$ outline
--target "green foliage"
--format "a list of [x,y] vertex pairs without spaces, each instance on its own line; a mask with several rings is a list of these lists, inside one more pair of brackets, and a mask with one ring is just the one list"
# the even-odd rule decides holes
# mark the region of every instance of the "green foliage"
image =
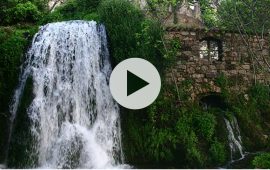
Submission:
[[32,36],[35,29],[31,28],[26,29],[22,30],[15,29],[10,27],[5,27],[7,28],[0,28],[0,52],[1,50],[0,62],[0,112],[4,112],[8,110],[8,105],[12,95],[14,87],[16,86],[18,78],[18,74],[20,70],[19,67],[24,54],[28,44],[29,44],[29,41],[27,36],[31,37]]
[[[181,47],[181,41],[180,43],[179,39],[175,38],[168,40],[168,42],[164,42],[168,44],[166,48],[165,46],[165,52],[164,56],[168,61],[168,65],[170,65],[174,62],[175,62],[177,54],[178,56],[179,54],[179,53],[181,50],[180,51]],[[166,45],[167,44],[163,45],[166,46]]]
[[[32,35],[36,32],[36,28],[26,28],[28,27],[18,29],[13,27],[0,27],[0,50],[1,52],[0,59],[0,112],[1,116],[0,117],[1,127],[0,138],[0,152],[2,153],[0,157],[0,161],[4,161],[6,150],[6,140],[8,137],[9,117],[9,105],[13,95],[14,90],[18,82],[18,77],[20,70],[20,66],[25,52],[31,40]],[[21,128],[24,129],[24,133],[26,128]],[[18,153],[15,154],[19,155]]]
[[261,110],[262,111],[270,111],[270,87],[265,85],[259,84],[256,85],[251,87],[250,91],[249,92],[252,102],[257,106],[257,108]]
[[86,0],[67,0],[60,6],[55,8],[55,10],[51,13],[45,16],[41,22],[43,24],[45,24],[49,22],[53,22],[71,20],[92,20],[99,21],[99,17],[97,13],[97,8],[100,2],[100,0],[90,0],[92,1]]
[[215,82],[217,85],[223,89],[227,88],[229,84],[228,85],[228,81],[224,74],[220,74],[216,79]]
[[[188,96],[189,92],[189,88],[192,82],[187,80],[180,85],[177,90],[172,86],[166,84],[157,100],[137,117],[135,122],[133,121],[134,117],[129,119],[133,126],[132,131],[126,132],[130,127],[129,123],[124,126],[125,143],[128,143],[128,148],[132,148],[132,151],[125,150],[126,155],[128,160],[136,160],[132,164],[147,162],[153,164],[157,164],[161,163],[172,165],[176,168],[198,168],[223,166],[228,159],[229,153],[226,141],[227,138],[220,134],[226,131],[223,119],[224,114],[217,110],[204,110],[194,102],[188,102],[188,97],[184,98],[185,94]],[[230,88],[230,83],[224,75],[222,75],[216,79],[216,84],[222,87],[223,91],[226,90],[226,99],[230,106],[225,113],[226,117],[230,118],[232,114],[236,116],[238,120],[245,148],[248,150],[259,150],[267,146],[267,140],[263,139],[263,135],[268,133],[263,129],[265,118],[262,122],[263,117],[260,111],[260,105],[256,102],[262,102],[263,106],[269,106],[269,91],[268,87],[259,85],[252,87],[249,91],[249,100],[246,99],[246,95],[231,93]],[[180,104],[178,99],[180,95],[183,100]],[[134,147],[133,143],[139,144]],[[256,137],[256,142],[253,141]]]
[[166,161],[171,160],[173,159],[173,155],[172,151],[175,147],[175,134],[172,133],[171,129],[160,129],[152,128],[151,131],[150,137],[147,141],[148,147],[147,151],[149,155],[149,156],[153,157],[153,159],[157,161],[162,160]]
[[264,154],[260,154],[260,155],[255,157],[253,161],[254,162],[252,162],[255,167],[255,168],[264,169],[269,169],[270,167],[270,153],[262,153]]
[[194,127],[192,126],[193,124],[193,113],[190,113],[188,110],[182,109],[182,115],[177,122],[176,127],[176,128],[178,139],[180,142],[180,143],[184,149],[186,155],[185,156],[186,161],[188,162],[187,164],[189,168],[195,167],[194,164],[197,167],[202,167],[204,162],[202,154],[198,146],[198,136],[196,135]]
[[[224,136],[218,134],[217,129],[223,128],[218,119],[223,119],[222,114],[218,114],[212,110],[204,110],[194,102],[189,102],[193,80],[185,80],[178,86],[164,85],[161,94],[153,104],[144,110],[134,111],[128,111],[122,117],[124,149],[128,163],[135,164],[157,164],[159,168],[163,166],[167,168],[166,163],[177,168],[193,168],[216,167],[222,165],[228,159]],[[114,64],[131,57],[137,57],[146,59],[158,67],[161,72],[165,70],[179,52],[182,43],[177,39],[173,39],[168,42],[163,39],[164,30],[160,24],[160,17],[146,18],[141,10],[135,7],[128,0],[90,0],[67,0],[62,6],[58,7],[51,13],[47,14],[46,7],[42,0],[0,0],[0,24],[14,24],[28,22],[34,23],[38,22],[43,23],[75,19],[94,20],[105,23],[108,34],[111,54]],[[266,133],[263,121],[268,121],[265,116],[270,112],[269,95],[269,87],[258,85],[251,88],[248,92],[248,98],[243,94],[231,94],[230,89],[230,81],[222,74],[216,80],[216,84],[221,88],[223,97],[231,106],[226,113],[229,117],[233,112],[239,121],[244,144],[249,149],[257,145],[264,146],[266,142],[262,137]],[[9,99],[16,84],[21,60],[29,42],[26,38],[27,33],[32,35],[34,31],[9,28],[0,29],[0,48],[1,52],[0,61],[0,112],[7,112]],[[236,28],[234,23],[240,20],[234,15],[236,6],[241,17],[241,23],[246,23],[249,16],[256,28],[261,29],[262,23],[267,22],[263,16],[270,13],[264,9],[268,0],[256,1],[257,5],[254,11],[261,11],[265,13],[249,15],[250,11],[247,6],[238,0],[229,0],[223,3],[219,11],[219,19],[225,28]],[[208,0],[201,0],[203,22],[209,27],[215,27],[217,23],[216,12],[210,5]],[[167,3],[177,4],[178,0],[161,1],[151,0],[153,13],[157,12],[160,6],[167,10]],[[24,147],[31,149],[31,138],[27,131],[21,132],[17,131],[18,139],[25,138]],[[256,167],[266,167],[268,156],[257,156],[253,162]],[[20,145],[10,153],[14,154],[27,155]],[[31,100],[27,98],[21,108],[23,113]],[[29,123],[24,114],[20,114],[21,118],[25,124]],[[25,164],[31,164],[30,159],[25,158]],[[251,0],[247,0],[247,4],[252,4]],[[25,127],[16,127],[21,130]],[[30,96],[31,89],[28,92]]]
[[[193,168],[206,167],[212,165],[218,165],[224,162],[227,157],[224,145],[217,140],[216,129],[217,123],[216,116],[210,111],[204,111],[197,105],[193,103],[187,103],[187,105],[181,105],[177,102],[178,97],[175,91],[172,91],[172,87],[170,85],[166,85],[163,89],[158,99],[150,106],[146,110],[139,112],[142,116],[137,116],[136,121],[133,120],[134,116],[124,119],[124,120],[128,119],[128,123],[124,124],[125,143],[128,143],[128,148],[132,148],[132,152],[127,149],[124,151],[129,160],[136,160],[135,162],[145,161],[152,164],[167,163],[174,166],[176,168]],[[217,160],[218,154],[222,157],[216,162],[213,160]],[[208,155],[208,150],[212,150],[212,154]],[[132,128],[132,131],[128,130],[128,132],[125,130]],[[133,122],[132,125],[130,128],[130,122]],[[143,142],[136,141],[141,139]],[[138,113],[133,112],[136,116]],[[134,143],[138,143],[135,147]]]
[[40,22],[42,24],[44,24],[52,22],[64,21],[65,20],[64,17],[60,11],[61,10],[55,10],[55,11],[45,16]]
[[[64,4],[57,8],[50,14],[46,17],[44,22],[53,22],[57,21],[66,20],[81,19],[81,11],[78,10],[78,4],[77,0],[69,0],[64,3]],[[48,18],[53,20],[49,21],[51,20],[48,21]]]
[[209,151],[211,152],[209,152],[212,162],[218,165],[223,165],[225,163],[226,159],[226,154],[225,145],[217,141],[214,141],[213,144],[212,143]]
[[130,57],[142,57],[137,55],[137,43],[136,38],[137,40],[136,34],[141,33],[141,25],[144,19],[142,14],[140,10],[132,6],[128,1],[114,0],[110,0],[108,1],[103,1],[100,6],[98,10],[100,17],[102,22],[104,22],[109,36],[111,49],[111,53],[116,63],[118,63],[123,60]]
[[[177,95],[177,99],[175,100],[182,101],[187,101],[191,99],[191,96],[190,95],[193,82],[194,82],[193,79],[187,79],[183,81],[178,85],[178,84],[171,87],[172,94],[173,93]],[[173,75],[174,77],[174,73],[172,73]]]
[[215,84],[221,88],[221,93],[222,97],[226,100],[224,101],[228,101],[230,96],[229,93],[229,89],[227,88],[229,88],[231,84],[229,84],[229,81],[226,76],[223,73],[219,75],[215,80]]
[[209,113],[203,113],[205,114],[200,113],[202,114],[196,114],[198,115],[194,116],[194,123],[196,128],[197,134],[201,135],[202,137],[209,141],[211,141],[212,138],[214,134],[215,130],[216,123],[215,116],[213,114]]
[[46,14],[48,9],[47,6],[47,0],[12,0],[6,1],[4,2],[0,0],[0,6],[1,4],[0,11],[0,24],[3,25],[13,25],[19,23],[35,23],[41,19]]
[[84,16],[83,18],[84,20],[88,20],[91,21],[89,20],[99,21],[100,20],[99,15],[95,12],[91,13],[90,13]]
[[125,59],[133,57],[144,58],[148,60],[160,68],[165,62],[163,55],[161,50],[163,45],[161,39],[163,33],[161,27],[157,22],[145,19],[143,15],[142,11],[135,7],[129,2],[125,0],[109,0],[101,2],[101,3],[98,9],[98,12],[100,16],[101,22],[105,24],[109,37],[111,53],[115,64],[116,64]]
[[10,23],[27,22],[36,22],[41,17],[41,13],[38,9],[37,6],[32,3],[32,2],[29,1],[25,3],[19,3],[14,7],[7,10],[6,11],[6,22]]
[[47,5],[49,1],[47,0],[9,0],[4,3],[9,7],[12,7],[17,5],[18,4],[23,4],[29,2],[30,2],[39,8],[37,9],[41,11],[46,11],[48,7]]
[[218,11],[219,22],[219,26],[223,28],[234,30],[239,30],[243,32],[241,33],[250,32],[264,32],[264,31],[269,29],[270,27],[270,23],[269,19],[268,19],[270,15],[269,8],[269,0],[262,0],[258,1],[248,0],[228,0],[220,2],[222,3]]
[[205,25],[209,28],[217,27],[218,25],[217,11],[211,6],[212,0],[201,0],[199,1],[201,8],[202,14],[202,18],[204,22]]
[[[227,102],[230,107],[226,114],[229,119],[231,114],[233,114],[236,116],[239,123],[240,128],[242,131],[243,143],[246,149],[252,151],[256,150],[260,150],[266,147],[268,143],[267,139],[263,137],[265,134],[269,133],[269,128],[267,124],[270,122],[270,117],[268,116],[270,111],[269,87],[259,84],[251,86],[245,93],[227,92]],[[229,85],[226,89],[230,89]],[[253,140],[256,139],[256,142]]]
[[78,10],[83,11],[91,11],[89,12],[96,10],[96,9],[98,6],[101,0],[77,0],[78,5],[79,4],[78,6]]
[[[220,113],[220,110],[204,110],[194,102],[190,102],[188,95],[190,94],[189,89],[192,84],[192,80],[187,80],[177,87],[166,84],[163,88],[159,98],[150,106],[146,110],[140,111],[141,116],[135,116],[129,119],[133,126],[132,131],[126,132],[130,127],[129,123],[124,126],[125,142],[123,143],[128,143],[128,148],[132,148],[131,154],[127,149],[125,152],[128,160],[137,160],[129,163],[133,164],[145,162],[158,165],[158,167],[163,167],[158,163],[173,165],[174,168],[194,168],[215,167],[224,165],[228,159],[229,151],[227,146],[226,129],[223,118],[224,114]],[[245,94],[237,93],[232,93],[230,88],[232,84],[228,80],[224,75],[220,75],[216,80],[215,84],[222,88],[222,92],[224,98],[230,107],[229,107],[225,114],[228,119],[233,115],[237,117],[241,131],[245,148],[252,151],[261,149],[267,147],[268,141],[262,136],[267,133],[264,122],[270,121],[265,119],[260,108],[265,107],[263,110],[269,113],[267,106],[269,107],[269,88],[266,86],[258,85],[251,87],[248,93],[248,100]],[[134,147],[134,143],[141,144]],[[182,100],[179,102],[179,95]],[[131,120],[136,117],[136,121]],[[133,112],[136,115],[138,114]]]

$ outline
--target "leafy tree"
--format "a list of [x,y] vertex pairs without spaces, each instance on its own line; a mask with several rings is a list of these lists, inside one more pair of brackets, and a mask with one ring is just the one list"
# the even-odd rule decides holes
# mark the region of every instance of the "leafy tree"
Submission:
[[202,17],[203,21],[206,27],[207,26],[209,28],[217,27],[218,26],[217,9],[218,7],[215,8],[211,5],[213,5],[213,0],[200,0],[199,2],[201,7]]
[[256,33],[263,32],[267,32],[270,27],[270,23],[269,19],[270,13],[269,9],[270,5],[270,1],[268,0],[262,0],[258,1],[250,0],[225,0],[227,1],[222,1],[220,7],[218,11],[218,15],[220,22],[220,26],[229,29],[250,32],[258,32]]
[[[222,1],[220,7],[218,11],[219,25],[222,28],[237,31],[241,37],[243,42],[247,48],[249,53],[250,61],[252,62],[255,80],[256,84],[256,77],[259,72],[270,72],[270,66],[269,59],[264,55],[260,55],[262,54],[255,51],[263,51],[265,45],[265,41],[269,41],[264,36],[269,32],[270,26],[270,21],[269,19],[270,13],[269,9],[270,5],[270,0],[262,0],[258,1],[250,0],[225,0],[227,1]],[[250,39],[256,39],[259,46],[254,49],[251,43],[249,43]]]
[[3,25],[12,25],[18,23],[34,23],[41,19],[43,15],[47,13],[48,9],[48,0],[10,0],[8,1],[0,0],[0,24]]
[[103,0],[98,8],[98,12],[101,22],[105,24],[109,37],[110,46],[112,56],[115,64],[123,60],[128,58],[135,57],[144,58],[151,62],[155,65],[160,68],[166,63],[165,59],[162,53],[163,47],[161,40],[163,35],[163,31],[158,23],[153,20],[149,20],[145,18],[141,10],[137,8],[132,4],[128,1],[124,0]]
[[49,22],[54,22],[66,20],[92,20],[99,21],[99,17],[97,13],[98,4],[99,5],[101,0],[67,0],[60,6],[54,7],[56,8],[52,7],[53,11],[44,17],[44,19],[40,22],[43,24],[45,24]]
[[34,22],[40,19],[41,15],[41,13],[38,9],[37,6],[32,3],[32,2],[29,1],[25,3],[19,3],[14,7],[7,10],[6,11],[6,21],[9,23],[26,22]]
[[79,10],[87,11],[91,11],[96,10],[96,9],[101,1],[102,0],[77,0],[78,2],[76,3],[80,4],[78,6]]

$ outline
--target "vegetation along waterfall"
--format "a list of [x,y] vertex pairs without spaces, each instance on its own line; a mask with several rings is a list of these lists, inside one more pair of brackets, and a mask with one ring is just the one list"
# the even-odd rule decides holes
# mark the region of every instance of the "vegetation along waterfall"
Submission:
[[[121,134],[119,114],[119,109],[117,104],[113,99],[110,93],[108,84],[111,68],[107,46],[105,27],[93,21],[89,22],[83,21],[70,21],[48,24],[43,26],[33,39],[32,45],[27,54],[26,60],[23,66],[19,85],[15,93],[11,110],[13,115],[12,119],[16,121],[16,115],[20,101],[27,79],[31,78],[33,82],[33,99],[27,110],[27,116],[30,121],[29,126],[29,132],[32,137],[31,147],[27,149],[27,157],[31,158],[28,162],[26,167],[57,168],[111,168],[122,165],[123,160],[123,156],[121,148]],[[9,149],[12,150],[12,144]]]

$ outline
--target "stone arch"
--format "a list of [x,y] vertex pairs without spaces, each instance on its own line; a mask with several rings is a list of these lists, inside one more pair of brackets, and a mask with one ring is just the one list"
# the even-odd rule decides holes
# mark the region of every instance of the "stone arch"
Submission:
[[221,92],[221,88],[216,85],[215,84],[213,81],[211,81],[207,84],[204,84],[204,85],[200,83],[196,84],[193,85],[193,91],[192,98],[195,99],[199,97],[197,96],[201,96],[203,94],[219,93]]
[[199,104],[206,108],[210,107],[215,108],[219,108],[223,110],[227,110],[225,109],[229,107],[228,106],[227,103],[226,103],[221,95],[221,93],[211,92],[209,93],[205,93],[198,95],[197,99],[199,102]]

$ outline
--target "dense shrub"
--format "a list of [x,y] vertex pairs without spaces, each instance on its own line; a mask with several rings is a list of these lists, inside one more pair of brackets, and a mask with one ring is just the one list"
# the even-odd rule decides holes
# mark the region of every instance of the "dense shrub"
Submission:
[[258,85],[252,86],[252,87],[249,91],[249,92],[252,102],[256,105],[258,106],[256,107],[262,111],[266,111],[266,110],[270,111],[270,87],[265,85],[260,84],[256,84]]
[[[270,122],[269,112],[270,110],[269,87],[260,84],[256,84],[248,89],[247,94],[241,93],[234,95],[230,94],[230,99],[229,104],[232,108],[232,112],[235,113],[239,123],[239,125],[242,130],[243,143],[247,150],[252,151],[260,150],[266,147],[269,141],[265,138],[263,134],[269,133],[268,122]],[[256,141],[253,140],[256,139]]]
[[[125,151],[128,160],[133,164],[144,164],[144,161],[152,165],[156,165],[156,167],[168,167],[168,165],[175,168],[185,168],[214,167],[225,163],[227,156],[227,151],[224,144],[219,137],[216,130],[217,125],[216,114],[214,114],[212,110],[205,111],[196,104],[191,102],[181,105],[177,104],[178,96],[174,90],[171,90],[175,88],[167,84],[163,89],[158,99],[150,106],[144,110],[136,112],[129,111],[129,114],[124,113],[123,123],[124,137],[124,144],[127,144]],[[178,89],[182,91],[180,87]],[[154,166],[150,166],[152,169]]]
[[20,3],[15,6],[14,8],[9,9],[6,11],[7,17],[6,21],[9,23],[27,22],[35,22],[39,20],[41,16],[41,12],[38,10],[37,6],[32,3],[29,1],[25,3]]
[[43,1],[44,0],[12,0],[8,1],[4,1],[6,2],[0,1],[1,8],[0,6],[0,24],[3,25],[14,25],[18,23],[35,23],[40,20],[41,20],[44,15],[47,14],[48,10],[47,4],[47,0]]
[[216,123],[215,116],[213,114],[209,113],[201,113],[194,116],[194,118],[193,123],[196,128],[197,134],[201,135],[204,138],[210,142],[213,136],[215,131]]
[[78,9],[82,11],[86,11],[90,12],[95,11],[99,4],[101,0],[77,0],[77,2],[79,5],[78,4]]
[[78,4],[77,0],[69,0],[64,3],[64,4],[57,8],[55,10],[51,15],[55,15],[55,13],[62,16],[60,17],[63,18],[65,20],[70,20],[74,19],[79,15],[78,12],[79,14],[78,8]]
[[162,31],[161,27],[154,21],[145,19],[142,11],[137,8],[128,1],[124,0],[104,0],[100,5],[98,9],[98,13],[100,16],[101,22],[105,24],[109,37],[111,53],[115,64],[125,59],[133,57],[145,58],[157,66],[159,66],[165,63],[162,53],[161,43]]
[[41,11],[45,12],[48,8],[48,4],[49,0],[8,0],[7,2],[6,0],[6,5],[7,3],[9,7],[16,6],[18,4],[24,4],[30,2],[36,6],[37,6],[38,10]]
[[265,169],[269,169],[270,167],[270,153],[262,153],[264,154],[260,154],[260,155],[255,157],[253,161],[253,166],[254,164],[255,168]]
[[23,57],[28,45],[31,40],[31,36],[33,35],[36,30],[36,28],[31,28],[20,30],[22,29],[16,29],[11,27],[8,27],[4,28],[0,28],[0,52],[1,50],[0,60],[0,112],[7,112],[8,108],[8,105],[12,95],[14,89],[17,83],[18,79],[18,75],[20,71],[20,67]]
[[261,33],[266,33],[267,31],[270,27],[269,14],[270,16],[269,7],[269,0],[251,1],[253,0],[244,1],[246,0],[225,0],[227,1],[222,1],[218,10],[218,24],[220,28],[224,28],[227,29],[240,31],[242,34],[245,33],[250,32],[258,34]]
[[55,8],[55,10],[51,13],[45,16],[41,22],[43,24],[45,24],[49,22],[63,21],[70,20],[92,20],[99,21],[99,17],[96,11],[97,11],[97,8],[100,2],[100,0],[67,0],[60,6]]
[[211,160],[213,164],[216,164],[220,166],[224,164],[226,160],[226,151],[225,146],[224,144],[217,141],[214,141],[210,148],[209,153]]
[[[269,145],[269,139],[265,138],[264,135],[269,133],[269,128],[268,123],[270,122],[270,118],[269,114],[270,110],[270,90],[269,86],[263,85],[258,83],[250,87],[246,91],[238,92],[234,91],[236,86],[242,86],[240,82],[237,83],[228,79],[223,73],[218,77],[217,77],[215,82],[217,86],[221,87],[221,95],[226,102],[229,107],[226,113],[227,118],[232,116],[230,115],[235,115],[238,121],[241,130],[241,134],[243,139],[243,144],[246,150],[253,151],[261,150]],[[256,141],[253,140],[256,139]]]

